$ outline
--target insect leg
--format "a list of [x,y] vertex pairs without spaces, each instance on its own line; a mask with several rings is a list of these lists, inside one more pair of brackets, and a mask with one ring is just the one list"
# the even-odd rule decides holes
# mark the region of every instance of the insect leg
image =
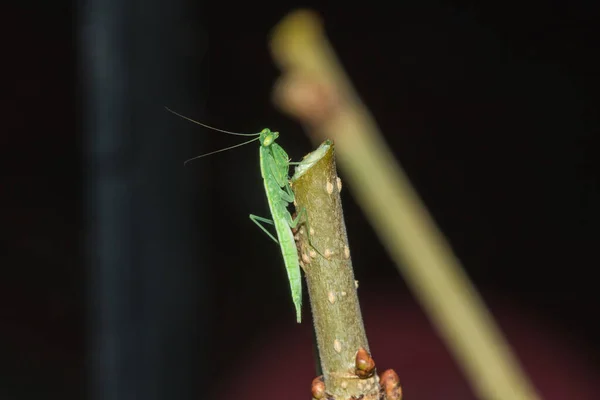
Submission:
[[291,215],[288,214],[289,218],[288,223],[292,229],[296,228],[298,225],[303,224],[306,226],[307,237],[309,245],[314,248],[316,252],[324,258],[328,258],[323,255],[323,254],[312,242],[310,232],[310,228],[307,215],[306,208],[302,207],[298,213],[295,219],[292,219]]
[[295,196],[289,184],[289,182],[286,182],[283,187],[283,191],[282,189],[279,194],[281,199],[287,203],[293,203],[295,198]]
[[297,228],[297,226],[303,223],[306,225],[308,224],[308,220],[307,215],[306,208],[302,207],[302,208],[297,214],[295,219],[293,219],[288,213],[289,217],[289,218],[288,222],[291,228],[293,229]]
[[277,244],[279,244],[278,240],[261,224],[261,222],[266,223],[274,226],[274,222],[271,220],[251,214],[250,213],[249,218],[262,230]]

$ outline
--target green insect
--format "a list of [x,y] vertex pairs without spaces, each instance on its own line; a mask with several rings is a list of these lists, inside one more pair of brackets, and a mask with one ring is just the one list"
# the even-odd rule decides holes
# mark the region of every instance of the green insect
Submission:
[[[167,108],[172,113],[198,125],[224,133],[240,136],[256,136],[254,139],[229,147],[208,153],[189,159],[185,163],[200,158],[247,144],[259,140],[260,167],[267,199],[273,220],[250,214],[249,218],[274,241],[280,246],[290,285],[292,297],[296,310],[297,322],[301,323],[302,285],[298,251],[292,230],[302,223],[306,223],[306,210],[302,209],[294,219],[288,210],[288,206],[294,202],[294,195],[289,182],[289,167],[292,163],[284,149],[275,142],[279,136],[279,132],[275,132],[265,128],[260,133],[246,134],[221,130],[188,118]],[[267,230],[262,223],[273,225],[276,231],[277,238]]]

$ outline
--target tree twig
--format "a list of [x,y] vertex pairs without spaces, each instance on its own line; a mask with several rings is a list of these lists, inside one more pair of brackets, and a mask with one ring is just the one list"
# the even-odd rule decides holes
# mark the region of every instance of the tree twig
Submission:
[[[330,398],[337,399],[357,398],[370,399],[378,399],[379,387],[376,379],[374,363],[368,354],[368,345],[359,305],[353,272],[340,195],[342,184],[336,170],[333,144],[327,140],[314,152],[308,155],[298,167],[291,181],[295,196],[296,213],[306,212],[308,219],[297,232],[300,253],[301,265],[305,272],[326,393]],[[319,382],[313,384],[313,392],[323,393]]]

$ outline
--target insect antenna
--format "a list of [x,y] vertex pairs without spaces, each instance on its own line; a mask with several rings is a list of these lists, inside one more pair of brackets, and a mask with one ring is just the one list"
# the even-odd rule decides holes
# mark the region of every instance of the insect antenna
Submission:
[[256,141],[260,139],[259,137],[258,137],[242,143],[241,143],[228,147],[214,151],[197,156],[196,156],[185,161],[184,164],[185,165],[189,162],[207,156],[217,153],[233,149],[239,147],[243,146],[252,142]]
[[210,129],[220,132],[232,135],[241,136],[258,136],[261,134],[259,133],[241,133],[228,131],[216,128],[203,123],[197,121],[178,113],[172,110],[167,107],[165,107],[166,110],[176,115],[193,123],[204,127]]

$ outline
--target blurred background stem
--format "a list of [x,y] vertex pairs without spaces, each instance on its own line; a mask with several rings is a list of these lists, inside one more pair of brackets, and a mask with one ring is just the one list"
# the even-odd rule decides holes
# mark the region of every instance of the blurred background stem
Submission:
[[313,141],[318,142],[326,138],[334,140],[338,150],[339,164],[352,192],[381,239],[413,293],[418,299],[464,372],[473,390],[480,399],[537,399],[538,395],[520,367],[518,362],[480,297],[404,173],[385,144],[373,119],[354,91],[325,36],[319,18],[311,12],[300,10],[287,15],[274,30],[271,45],[274,60],[282,70],[282,76],[275,89],[275,103],[284,111],[304,124]]

